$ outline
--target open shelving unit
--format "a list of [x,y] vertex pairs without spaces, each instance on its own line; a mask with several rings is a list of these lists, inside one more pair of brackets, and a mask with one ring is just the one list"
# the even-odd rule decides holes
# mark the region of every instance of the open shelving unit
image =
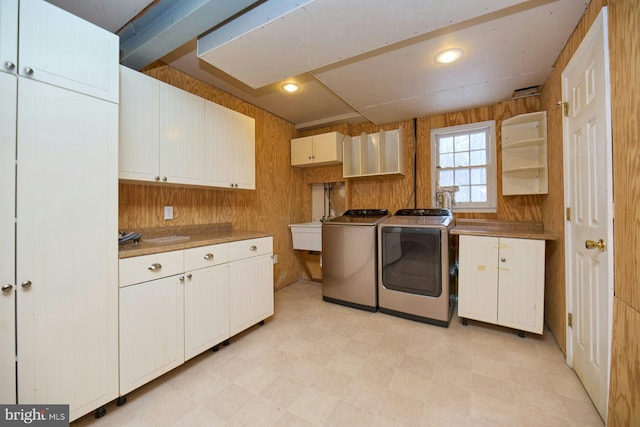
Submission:
[[502,121],[502,195],[548,194],[547,134],[546,123],[546,111],[519,115]]
[[402,128],[393,130],[387,131],[382,130],[376,133],[368,134],[364,133],[344,141],[343,150],[343,178],[349,178],[404,175],[404,146]]

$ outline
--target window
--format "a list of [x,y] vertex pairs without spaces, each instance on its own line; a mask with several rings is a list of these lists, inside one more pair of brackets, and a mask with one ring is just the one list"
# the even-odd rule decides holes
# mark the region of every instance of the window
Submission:
[[455,203],[453,211],[496,212],[495,120],[464,125],[435,129],[431,131],[432,186],[431,190],[432,204],[436,207],[436,195],[437,187],[458,186],[459,190],[455,193]]

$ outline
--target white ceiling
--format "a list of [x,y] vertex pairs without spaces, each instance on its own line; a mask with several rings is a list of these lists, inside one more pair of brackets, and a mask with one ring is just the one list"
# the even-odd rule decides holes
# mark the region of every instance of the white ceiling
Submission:
[[[381,124],[486,105],[510,99],[514,90],[543,84],[547,80],[554,62],[588,5],[588,0],[268,0],[205,36],[200,43],[208,63],[196,55],[196,34],[161,60],[195,77],[273,113],[303,128],[346,122],[368,121]],[[114,33],[152,1],[75,0],[48,0]],[[432,60],[436,53],[447,47],[459,47],[465,52],[460,61],[448,65],[437,64]],[[300,83],[301,91],[287,95],[279,87],[284,80]]]

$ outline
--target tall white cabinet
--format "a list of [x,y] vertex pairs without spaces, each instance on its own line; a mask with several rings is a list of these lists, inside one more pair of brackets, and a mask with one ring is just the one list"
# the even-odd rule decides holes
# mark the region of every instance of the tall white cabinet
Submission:
[[[0,90],[3,95],[0,136],[0,156],[3,206],[0,210],[0,258],[3,290],[1,295],[0,362],[2,403],[69,403],[71,421],[118,397],[117,324],[117,216],[118,38],[41,0],[20,0],[19,5],[19,34],[12,34],[18,43],[20,55],[12,60],[5,56],[5,43],[18,26],[6,25],[7,11],[17,11],[18,0],[3,0],[0,4],[0,54],[4,73],[0,73]],[[6,316],[5,309],[14,303],[17,310],[15,317]],[[10,372],[17,373],[17,394]],[[14,193],[9,187],[12,173],[15,178]],[[7,337],[14,333],[15,347]],[[9,361],[9,348],[14,354]]]
[[545,240],[481,236],[461,235],[459,245],[459,283],[458,316],[463,319],[472,319],[539,334],[543,333],[545,261]]

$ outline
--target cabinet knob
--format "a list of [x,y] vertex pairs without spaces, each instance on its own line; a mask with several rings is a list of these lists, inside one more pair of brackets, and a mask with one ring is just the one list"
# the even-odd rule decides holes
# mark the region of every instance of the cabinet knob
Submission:
[[308,159],[311,160],[312,158],[312,156],[308,156]]
[[22,282],[21,285],[22,288],[29,288],[32,284],[33,283],[29,280]]
[[233,188],[234,186],[233,182],[232,184],[231,182],[230,187]]
[[253,252],[257,251],[258,247],[257,249],[257,246],[253,245],[250,247],[250,251],[254,251]]
[[236,182],[235,187],[236,188],[238,188],[238,184]]
[[179,281],[183,282],[185,281],[185,277],[184,276],[180,276],[179,279]]
[[4,67],[8,70],[14,70],[15,68],[15,64],[13,62],[9,61],[5,61],[4,63]]
[[34,70],[30,67],[24,67],[23,71],[25,75],[31,76],[32,74],[33,76]]
[[152,263],[148,268],[148,270],[153,271],[157,271],[161,270],[162,266],[160,263]]
[[190,273],[189,273],[185,276],[190,279],[192,278],[192,274]]
[[154,179],[155,181],[159,181],[160,180],[160,176],[155,176]]
[[2,286],[1,289],[4,292],[8,292],[12,290],[13,289],[13,285],[11,284],[6,284]]
[[166,182],[167,181],[167,177],[165,176],[163,176],[162,179],[163,182]]
[[204,257],[205,260],[212,260],[214,257],[215,256],[211,253],[207,253]]
[[501,258],[501,262],[506,262],[506,258]]

